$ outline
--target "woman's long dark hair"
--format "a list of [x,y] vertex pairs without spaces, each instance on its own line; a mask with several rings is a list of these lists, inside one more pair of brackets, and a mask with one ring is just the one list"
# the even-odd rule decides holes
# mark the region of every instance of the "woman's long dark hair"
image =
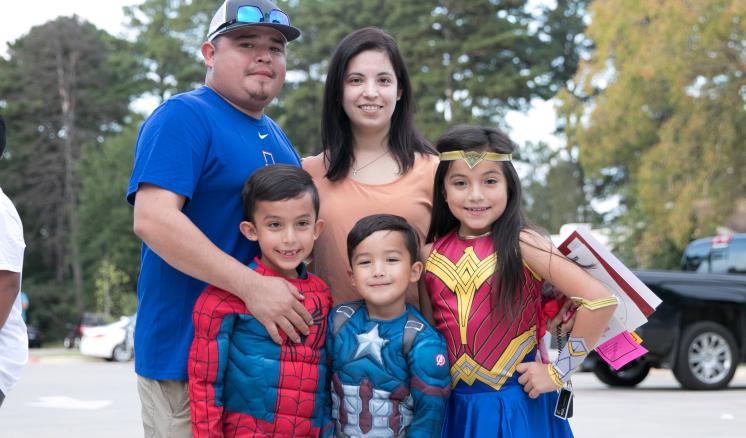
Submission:
[[[495,288],[497,292],[497,307],[504,310],[512,316],[520,298],[520,292],[525,285],[522,257],[519,242],[520,231],[531,227],[522,210],[522,191],[520,181],[512,162],[500,162],[507,184],[507,203],[504,211],[491,227],[493,245],[497,254],[496,261]],[[497,129],[467,125],[458,125],[450,129],[436,141],[436,147],[439,153],[456,150],[486,151],[502,153],[513,153],[514,145],[507,135]],[[437,169],[434,182],[432,218],[426,240],[428,244],[441,238],[459,226],[459,221],[455,218],[446,202],[444,184],[446,174],[452,161],[441,161]]]
[[326,178],[335,181],[347,176],[353,162],[353,136],[350,121],[342,106],[342,99],[344,87],[344,77],[350,60],[363,51],[376,50],[386,53],[393,67],[401,94],[391,118],[391,124],[389,132],[389,149],[398,164],[400,174],[404,174],[413,166],[415,159],[415,152],[435,154],[434,150],[416,129],[414,123],[415,104],[408,73],[402,57],[395,41],[390,35],[378,28],[367,27],[352,32],[340,41],[331,58],[326,79],[323,103],[321,131],[322,148],[327,162]]

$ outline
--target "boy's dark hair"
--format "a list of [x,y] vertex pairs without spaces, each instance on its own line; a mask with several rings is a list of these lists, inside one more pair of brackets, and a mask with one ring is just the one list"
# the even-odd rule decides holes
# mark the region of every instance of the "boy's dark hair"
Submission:
[[256,206],[259,201],[279,201],[297,198],[306,193],[310,194],[316,216],[318,216],[320,202],[318,192],[310,174],[301,168],[283,164],[276,164],[261,168],[253,173],[245,183],[241,193],[243,205],[244,220],[252,221]]
[[395,231],[400,232],[404,235],[405,245],[411,257],[410,263],[413,264],[418,261],[418,257],[420,242],[419,236],[412,226],[402,217],[396,215],[386,214],[377,214],[363,217],[356,223],[348,234],[347,239],[347,248],[348,262],[351,264],[352,255],[355,248],[366,238],[378,231]]
[[2,116],[0,116],[0,158],[2,157],[6,144],[6,128],[4,120]]
[[364,51],[372,50],[385,52],[393,68],[401,95],[396,104],[390,122],[388,145],[391,155],[397,160],[400,175],[406,173],[415,163],[415,152],[423,154],[435,154],[434,150],[423,136],[419,133],[414,124],[415,102],[408,72],[403,58],[393,37],[379,28],[367,27],[353,31],[340,41],[330,59],[324,90],[321,130],[322,149],[327,161],[327,171],[325,176],[331,181],[336,181],[348,176],[353,160],[353,136],[350,120],[341,103],[345,81],[345,75],[350,60]]

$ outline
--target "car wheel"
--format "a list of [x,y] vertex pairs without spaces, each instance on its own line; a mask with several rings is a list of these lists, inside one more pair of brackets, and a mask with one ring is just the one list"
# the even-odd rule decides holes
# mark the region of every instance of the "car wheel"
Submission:
[[115,347],[112,354],[112,360],[119,362],[126,362],[131,360],[133,356],[132,351],[126,348],[124,344],[120,344]]
[[618,370],[614,370],[611,366],[599,358],[596,363],[593,369],[594,375],[605,384],[614,387],[634,387],[643,381],[649,373],[651,366],[649,363],[639,359],[631,362]]
[[732,379],[738,364],[738,352],[734,337],[726,328],[719,324],[712,322],[698,322],[686,328],[682,336],[673,370],[675,377],[684,388],[697,390],[718,389],[726,387]]

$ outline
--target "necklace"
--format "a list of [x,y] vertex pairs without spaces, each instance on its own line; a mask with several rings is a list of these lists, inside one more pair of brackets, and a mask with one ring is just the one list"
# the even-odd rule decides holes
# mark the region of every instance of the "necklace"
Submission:
[[387,148],[383,153],[375,158],[371,161],[364,165],[360,167],[356,167],[353,163],[352,168],[352,176],[356,176],[358,172],[374,163],[390,152]]
[[482,237],[489,236],[492,232],[491,230],[484,233],[476,235],[467,235],[463,236],[459,234],[458,233],[458,238],[461,240],[469,240],[476,239]]

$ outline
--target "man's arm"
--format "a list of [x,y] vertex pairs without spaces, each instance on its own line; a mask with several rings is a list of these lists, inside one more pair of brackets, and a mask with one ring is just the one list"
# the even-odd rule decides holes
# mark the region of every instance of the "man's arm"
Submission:
[[11,309],[20,289],[21,273],[16,272],[0,270],[0,329],[4,326],[10,313]]
[[283,279],[261,276],[218,248],[203,234],[181,210],[185,202],[185,197],[153,185],[142,184],[137,192],[134,205],[134,231],[153,251],[174,268],[188,275],[232,293],[240,298],[249,310],[263,325],[276,343],[281,343],[278,327],[297,343],[301,340],[296,330],[307,335],[312,319],[300,300],[304,297],[293,287]]

